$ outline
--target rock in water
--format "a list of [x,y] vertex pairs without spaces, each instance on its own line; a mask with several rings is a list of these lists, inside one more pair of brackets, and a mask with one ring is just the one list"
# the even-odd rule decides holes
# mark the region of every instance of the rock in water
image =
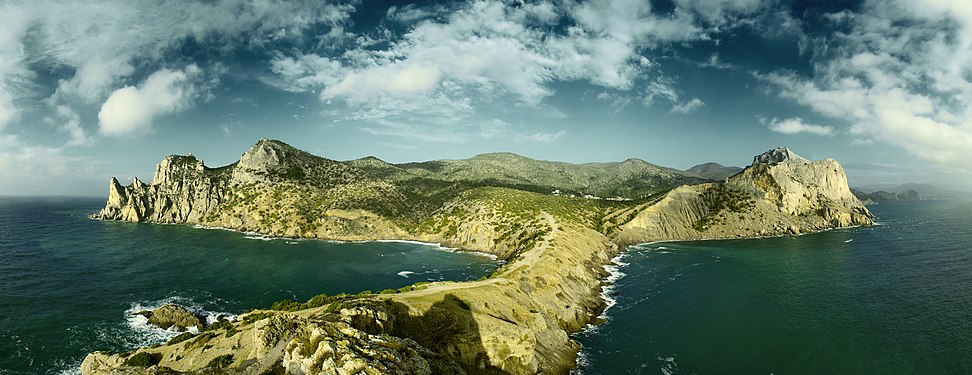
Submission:
[[179,331],[184,331],[191,327],[195,327],[201,331],[205,328],[204,321],[194,313],[182,306],[174,304],[166,304],[154,310],[139,312],[139,314],[148,317],[148,323],[164,329],[168,329],[173,326]]

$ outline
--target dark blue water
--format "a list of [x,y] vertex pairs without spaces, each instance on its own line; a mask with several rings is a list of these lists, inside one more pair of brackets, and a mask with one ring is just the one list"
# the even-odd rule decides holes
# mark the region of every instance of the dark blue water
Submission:
[[625,275],[615,286],[617,304],[607,312],[611,320],[594,331],[579,336],[586,354],[583,374],[972,374],[972,201],[923,201],[880,204],[870,208],[879,218],[880,226],[832,231],[796,237],[752,240],[649,244],[635,247],[623,258]]
[[[93,221],[87,217],[103,205],[103,199],[69,198],[0,198],[0,374],[58,373],[75,371],[86,353],[97,350],[123,350],[159,342],[172,335],[143,325],[130,314],[138,309],[155,307],[167,302],[176,302],[206,311],[236,313],[255,307],[268,307],[272,302],[288,298],[303,301],[319,293],[335,294],[403,287],[419,281],[477,279],[498,266],[492,259],[470,254],[447,252],[432,246],[408,243],[367,243],[339,244],[322,241],[266,240],[231,231],[198,229],[186,226]],[[415,272],[404,277],[397,274],[403,271]]]

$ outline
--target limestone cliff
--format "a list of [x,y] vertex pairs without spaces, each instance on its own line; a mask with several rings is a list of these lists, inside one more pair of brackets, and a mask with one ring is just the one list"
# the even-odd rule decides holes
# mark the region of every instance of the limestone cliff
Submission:
[[[277,141],[260,140],[238,162],[222,168],[209,168],[192,156],[169,156],[161,162],[150,185],[135,181],[126,187],[111,179],[107,204],[97,219],[211,225],[281,236],[351,240],[374,239],[416,239],[495,254],[508,262],[485,279],[472,282],[441,282],[413,286],[389,293],[348,296],[319,296],[303,304],[283,304],[282,311],[255,311],[194,336],[184,336],[165,345],[122,353],[93,353],[86,358],[81,371],[86,374],[120,373],[147,374],[175,371],[194,373],[274,373],[565,374],[574,366],[579,345],[568,335],[594,322],[604,305],[599,296],[605,265],[627,244],[646,241],[700,239],[786,234],[871,223],[871,215],[850,192],[843,170],[833,159],[811,162],[782,147],[757,156],[749,167],[724,181],[682,186],[664,192],[628,200],[585,199],[549,194],[549,188],[577,188],[577,179],[530,178],[523,165],[537,165],[551,175],[570,166],[517,159],[517,171],[507,180],[441,177],[434,162],[395,166],[371,157],[343,163],[314,156]],[[656,179],[641,162],[599,165],[586,165],[581,171],[604,167],[591,176],[608,176],[608,169],[646,184]],[[482,161],[444,163],[457,175],[504,168],[495,155]],[[628,189],[612,185],[610,192],[657,191],[657,186]]]
[[642,210],[630,221],[623,225],[615,238],[623,244],[667,240],[708,239],[796,234],[826,229],[872,224],[873,216],[850,190],[845,173],[840,165],[831,158],[812,162],[783,147],[756,156],[752,164],[739,173],[722,182],[678,187],[671,191],[660,201]]

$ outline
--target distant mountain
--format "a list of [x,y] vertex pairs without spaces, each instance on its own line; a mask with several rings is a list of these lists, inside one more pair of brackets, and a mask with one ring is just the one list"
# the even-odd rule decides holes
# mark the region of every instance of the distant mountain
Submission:
[[852,189],[852,191],[860,200],[866,204],[871,204],[889,201],[905,201],[922,200],[922,196],[917,191],[909,189],[898,193],[880,190],[869,193],[856,189]]
[[862,188],[852,189],[859,198],[867,203],[875,203],[885,201],[916,200],[953,199],[972,198],[972,193],[944,189],[930,184],[916,183],[907,183],[891,188],[874,189]]
[[701,177],[706,179],[719,181],[741,172],[744,168],[732,166],[724,166],[720,164],[712,162],[697,165],[690,168],[684,172],[690,175]]
[[533,159],[513,153],[488,153],[475,156],[469,159],[443,160],[398,164],[391,164],[372,157],[348,161],[349,165],[368,171],[379,177],[405,181],[418,179],[429,180],[463,182],[480,185],[512,187],[524,190],[548,193],[557,190],[566,195],[589,195],[606,198],[617,197],[628,199],[635,199],[673,188],[680,185],[703,182],[706,178],[674,169],[659,166],[634,158],[619,162],[575,164]]

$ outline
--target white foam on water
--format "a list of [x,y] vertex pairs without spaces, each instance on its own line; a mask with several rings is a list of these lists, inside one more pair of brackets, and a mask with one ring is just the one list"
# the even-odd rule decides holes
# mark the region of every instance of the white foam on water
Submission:
[[575,368],[569,373],[572,375],[584,375],[583,369],[587,368],[591,365],[588,353],[584,350],[580,350],[577,354],[575,362]]
[[853,241],[853,239],[847,239],[849,240],[845,240],[844,243],[849,243]]
[[381,243],[401,243],[428,246],[437,250],[455,253],[469,254],[488,258],[495,261],[499,258],[493,254],[483,252],[459,249],[445,246],[440,243],[434,243],[411,240],[371,240],[369,241],[358,241],[354,243],[370,243],[374,242]]
[[[611,308],[617,304],[617,299],[615,298],[616,282],[627,275],[620,270],[630,264],[623,261],[628,255],[628,252],[624,252],[611,259],[611,263],[601,266],[609,274],[605,279],[606,283],[601,288],[600,296],[605,303],[605,308],[597,318],[605,321],[610,320],[608,313]],[[586,335],[596,332],[599,326],[591,324],[589,324],[582,329],[581,333]]]
[[661,369],[660,367],[660,372],[666,375],[670,375],[675,373],[678,369],[678,365],[675,361],[675,357],[671,356],[666,357],[662,357],[658,356],[657,360],[663,363]]
[[[60,369],[55,374],[62,375],[81,375],[81,371],[80,369],[82,360],[76,360],[69,363],[62,364],[55,366]],[[0,374],[2,374],[2,371],[0,371]]]
[[408,278],[410,274],[415,274],[415,272],[409,271],[401,271],[396,274],[402,277]]
[[[150,311],[158,308],[166,304],[177,304],[184,307],[195,314],[204,318],[207,325],[215,323],[222,319],[234,321],[238,315],[232,313],[207,311],[190,299],[178,296],[174,296],[155,301],[134,303],[124,313],[127,325],[132,337],[132,343],[136,346],[145,346],[163,342],[181,333],[173,327],[165,329],[149,324],[146,317],[137,313],[143,311]],[[198,329],[194,327],[187,327],[187,331],[198,334]]]

